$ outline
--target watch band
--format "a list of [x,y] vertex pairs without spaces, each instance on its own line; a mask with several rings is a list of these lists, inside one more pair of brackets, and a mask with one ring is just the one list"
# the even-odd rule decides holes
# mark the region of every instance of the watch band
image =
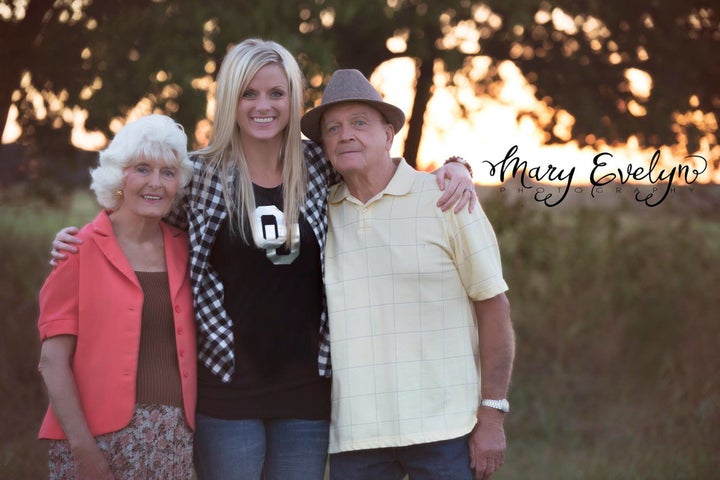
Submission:
[[481,406],[492,408],[503,412],[508,413],[510,409],[509,407],[509,403],[507,399],[482,399],[480,403]]

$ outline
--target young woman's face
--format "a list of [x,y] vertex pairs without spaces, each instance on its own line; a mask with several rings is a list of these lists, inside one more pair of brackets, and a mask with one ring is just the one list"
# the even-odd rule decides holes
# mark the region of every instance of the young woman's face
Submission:
[[269,64],[260,69],[251,81],[245,91],[241,92],[236,109],[236,120],[243,140],[258,140],[265,141],[282,139],[283,133],[289,122],[290,108],[289,86],[287,78],[282,68],[276,64]]
[[154,161],[147,160],[140,158],[125,169],[125,179],[123,189],[123,200],[118,210],[137,217],[162,219],[169,211],[172,205],[179,187],[179,179],[180,175],[177,168]]

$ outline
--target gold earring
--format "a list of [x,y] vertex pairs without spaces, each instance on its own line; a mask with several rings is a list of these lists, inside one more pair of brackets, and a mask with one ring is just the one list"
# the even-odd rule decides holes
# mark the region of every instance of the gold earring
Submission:
[[122,189],[119,189],[115,192],[115,196],[119,198],[123,197],[124,192],[123,191]]

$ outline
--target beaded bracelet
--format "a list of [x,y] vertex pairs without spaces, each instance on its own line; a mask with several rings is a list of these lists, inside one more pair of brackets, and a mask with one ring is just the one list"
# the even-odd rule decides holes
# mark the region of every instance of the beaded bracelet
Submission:
[[467,168],[471,178],[473,178],[473,171],[471,166],[463,157],[457,156],[451,156],[444,162],[444,166],[445,165],[449,163],[459,163]]

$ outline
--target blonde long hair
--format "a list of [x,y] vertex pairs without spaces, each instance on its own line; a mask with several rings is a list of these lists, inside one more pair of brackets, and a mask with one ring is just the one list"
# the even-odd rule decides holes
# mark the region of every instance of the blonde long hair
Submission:
[[[304,159],[301,139],[300,126],[304,88],[304,77],[294,57],[283,47],[276,42],[257,39],[246,39],[228,52],[223,61],[216,80],[216,111],[213,129],[208,146],[192,153],[203,157],[203,190],[210,189],[210,179],[217,174],[221,180],[224,198],[230,219],[231,232],[238,232],[245,243],[251,244],[246,232],[247,225],[254,229],[254,222],[248,221],[250,214],[256,207],[251,178],[241,140],[240,131],[236,121],[236,112],[238,100],[258,71],[269,64],[276,64],[282,68],[288,80],[290,106],[289,119],[280,153],[282,173],[283,208],[287,232],[295,230],[291,226],[298,223],[300,209],[307,189],[307,170]],[[289,235],[285,245],[291,246],[294,235]]]

